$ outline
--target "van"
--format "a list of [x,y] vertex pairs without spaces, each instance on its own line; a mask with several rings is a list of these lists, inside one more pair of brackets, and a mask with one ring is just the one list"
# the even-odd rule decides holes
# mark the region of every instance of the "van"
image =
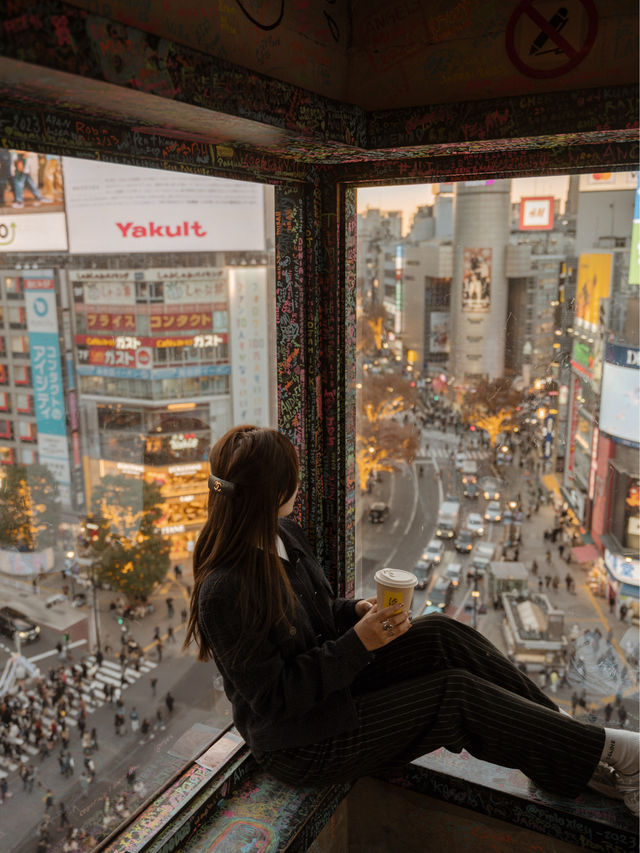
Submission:
[[461,469],[462,481],[463,484],[476,483],[478,472],[478,463],[474,460],[468,459],[463,462]]

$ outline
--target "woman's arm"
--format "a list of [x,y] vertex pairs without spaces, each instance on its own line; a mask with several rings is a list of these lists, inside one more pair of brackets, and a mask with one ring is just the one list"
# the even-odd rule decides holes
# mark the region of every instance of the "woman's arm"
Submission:
[[249,655],[239,655],[234,659],[235,645],[239,637],[246,637],[250,627],[241,623],[237,596],[242,594],[241,587],[232,590],[226,578],[212,585],[201,610],[202,626],[210,638],[217,659],[227,678],[256,715],[269,719],[283,719],[301,716],[334,692],[348,687],[359,672],[373,658],[351,627],[337,639],[294,653],[299,638],[291,637],[277,643],[270,636]]

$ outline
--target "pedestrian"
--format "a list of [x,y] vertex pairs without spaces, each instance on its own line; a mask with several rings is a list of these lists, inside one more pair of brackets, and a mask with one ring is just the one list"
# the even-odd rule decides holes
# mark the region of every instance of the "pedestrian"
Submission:
[[32,793],[34,785],[36,771],[34,765],[29,765],[29,769],[27,778],[28,784],[28,793]]
[[552,586],[554,591],[557,592],[559,587],[560,579],[558,575],[557,574],[553,576],[552,582]]
[[186,608],[181,609],[181,622],[182,624],[186,623],[186,622],[188,618],[188,612]]
[[64,802],[59,802],[59,828],[62,829],[65,825],[70,827],[70,822],[67,815],[65,806]]
[[545,554],[545,557],[547,564],[551,564],[551,551],[549,550],[547,550]]
[[616,598],[614,592],[610,592],[609,597],[609,606],[610,614],[615,614]]
[[129,788],[133,789],[135,784],[136,776],[136,768],[132,766],[127,770],[126,776],[126,780]]
[[142,722],[141,727],[141,733],[144,738],[148,735],[150,727],[150,724],[149,720],[145,717]]
[[[627,614],[627,607],[625,603],[622,603],[620,606],[619,615],[620,621],[625,622],[625,621]],[[611,603],[611,598],[610,601]]]
[[80,785],[83,796],[85,797],[88,795],[89,787],[89,777],[84,769],[79,778]]
[[90,737],[91,743],[91,749],[95,751],[99,751],[99,747],[97,735],[97,730],[94,726],[91,731]]
[[580,694],[578,698],[578,706],[579,704],[585,711],[587,710],[586,691],[587,690],[583,689]]
[[559,679],[559,676],[556,670],[553,670],[550,675],[550,688],[554,695],[557,691],[557,687]]
[[613,630],[610,626],[609,629],[607,633],[606,640],[607,645],[611,646],[613,635]]
[[534,576],[537,575],[538,569],[538,565],[536,560],[534,559],[532,562],[531,571]]
[[155,641],[159,641],[160,639],[160,630],[159,626],[155,626],[153,636],[153,640]]
[[117,710],[114,717],[114,723],[116,737],[121,735],[122,719],[121,715]]
[[538,581],[538,589],[539,593],[542,593],[544,585],[542,578],[541,577]]
[[48,787],[45,792],[45,797],[44,795],[43,799],[45,810],[45,812],[49,812],[48,811],[53,805],[54,799],[51,791]]
[[624,728],[625,727],[628,714],[626,708],[623,703],[620,703],[617,710],[620,728]]
[[182,575],[182,570],[180,566],[181,565],[176,564],[174,567],[174,573],[176,580],[180,579]]
[[3,805],[8,795],[8,784],[7,777],[8,776],[4,775],[0,780],[0,805]]
[[295,449],[286,437],[274,429],[242,426],[230,429],[211,450],[207,519],[195,545],[193,605],[185,641],[197,641],[200,659],[224,662],[225,686],[232,699],[232,716],[252,752],[273,777],[290,784],[332,784],[345,777],[353,780],[442,747],[470,751],[474,757],[522,770],[544,789],[570,797],[579,796],[605,756],[619,773],[630,810],[637,795],[638,739],[634,732],[617,741],[619,734],[561,715],[557,705],[483,636],[468,625],[438,613],[410,620],[406,609],[368,599],[332,599],[323,580],[323,572],[301,528],[286,517],[292,512],[298,489],[299,466]]
[[135,706],[131,710],[129,715],[130,719],[131,728],[132,732],[137,732],[139,725],[139,716]]
[[571,591],[572,577],[570,573],[568,573],[565,577],[566,590],[569,592]]
[[158,662],[161,662],[162,660],[163,645],[161,640],[162,639],[158,638],[156,645],[158,660]]
[[156,697],[156,689],[158,680],[157,677],[152,677],[150,680],[150,684],[152,693],[152,697]]
[[545,579],[544,577],[545,583],[545,587],[548,589],[551,583],[552,579],[553,578],[549,575],[545,575]]
[[90,783],[94,782],[96,772],[95,763],[91,757],[87,756],[84,760],[85,769],[86,769]]
[[176,642],[175,639],[173,630],[172,626],[168,626],[167,630],[167,634],[168,640],[174,643]]
[[98,649],[95,656],[96,662],[99,668],[102,664],[104,659],[102,651]]
[[19,774],[21,779],[23,783],[23,791],[26,791],[28,787],[28,778],[29,770],[27,764],[21,764]]
[[613,714],[614,707],[609,701],[605,706],[604,710],[605,724],[609,723]]
[[173,600],[171,597],[167,597],[166,602],[168,613],[168,617],[171,618],[173,617]]
[[175,700],[170,691],[166,693],[165,699],[165,703],[169,713],[171,714],[173,710]]

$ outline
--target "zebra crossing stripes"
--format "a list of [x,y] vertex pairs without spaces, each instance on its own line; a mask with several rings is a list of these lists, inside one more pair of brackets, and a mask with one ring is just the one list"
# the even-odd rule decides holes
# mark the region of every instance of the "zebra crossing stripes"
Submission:
[[[447,446],[441,445],[439,446],[432,446],[429,451],[423,454],[427,459],[431,455],[437,459],[451,459],[451,450]],[[485,460],[491,456],[491,450],[484,449],[465,451],[466,459],[480,461]]]

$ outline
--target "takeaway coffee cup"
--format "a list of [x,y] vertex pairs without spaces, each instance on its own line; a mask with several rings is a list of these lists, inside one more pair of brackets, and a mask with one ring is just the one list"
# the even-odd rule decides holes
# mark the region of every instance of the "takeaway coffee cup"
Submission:
[[379,609],[395,604],[402,606],[409,612],[413,593],[414,588],[418,582],[417,578],[412,572],[390,568],[384,568],[377,571],[374,577],[377,587],[377,604]]

